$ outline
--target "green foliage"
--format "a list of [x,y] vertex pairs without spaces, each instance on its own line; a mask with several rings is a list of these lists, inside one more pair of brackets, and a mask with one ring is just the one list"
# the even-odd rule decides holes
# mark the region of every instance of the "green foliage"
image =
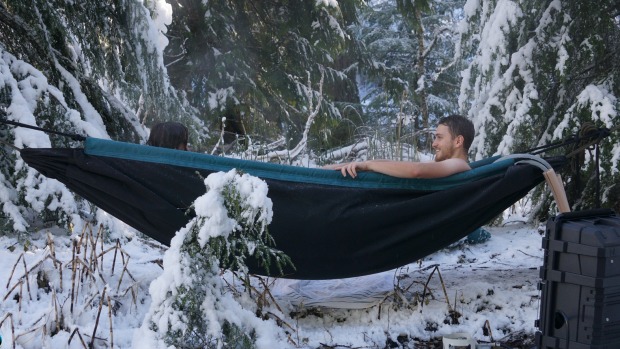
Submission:
[[[158,39],[164,39],[155,23],[161,13],[153,2],[120,1],[92,1],[80,2],[56,0],[9,1],[0,2],[0,68],[3,77],[0,81],[0,117],[61,132],[141,143],[147,134],[144,125],[164,119],[176,119],[186,123],[193,130],[192,141],[201,142],[202,124],[194,117],[195,109],[185,103],[168,82]],[[70,218],[77,216],[79,199],[72,201],[66,190],[27,167],[14,153],[2,158],[0,187],[11,196],[2,202],[3,210],[13,222],[14,229],[23,231],[36,220],[57,222],[64,225]],[[80,147],[81,143],[64,137],[41,134],[37,137],[12,127],[3,136],[3,140],[18,147]]]
[[[207,193],[195,201],[196,216],[185,229],[181,230],[173,240],[169,251],[176,260],[164,265],[164,274],[171,273],[176,275],[161,276],[165,283],[170,279],[179,280],[163,286],[167,288],[166,299],[160,304],[155,304],[154,318],[147,319],[151,331],[155,332],[167,345],[180,348],[254,348],[258,330],[255,326],[256,313],[241,304],[222,280],[220,269],[225,268],[241,271],[242,279],[247,279],[246,259],[251,256],[268,269],[274,264],[277,270],[293,265],[286,255],[270,246],[274,242],[265,230],[271,219],[271,201],[261,199],[267,192],[265,183],[256,178],[238,174],[233,170],[228,173],[214,173],[206,179]],[[159,318],[165,316],[167,320],[167,328],[158,328]],[[204,203],[210,207],[205,212]],[[205,230],[210,232],[205,237]]]
[[[254,339],[251,334],[247,334],[237,325],[224,320],[222,324],[222,330],[220,335],[211,335],[209,329],[209,321],[204,312],[203,303],[210,300],[217,302],[218,297],[222,297],[221,290],[216,289],[210,284],[210,280],[221,277],[217,272],[218,259],[216,251],[212,249],[211,242],[203,249],[197,238],[198,229],[192,229],[191,233],[187,236],[180,252],[185,255],[188,260],[186,273],[193,276],[194,283],[180,285],[175,291],[171,308],[179,313],[183,320],[183,328],[170,326],[166,332],[164,338],[167,345],[171,345],[177,348],[195,349],[202,348],[220,348],[222,343],[226,343],[225,347],[236,348],[253,348]],[[152,329],[156,331],[156,327],[152,324]]]
[[[452,27],[457,18],[457,11],[462,2],[445,3],[430,1],[400,1],[395,4],[390,2],[380,2],[360,10],[362,22],[355,29],[356,38],[362,42],[366,48],[362,69],[365,88],[361,97],[365,103],[365,114],[369,124],[375,129],[379,128],[387,140],[397,143],[405,140],[420,146],[418,139],[424,139],[426,135],[417,133],[439,117],[457,112],[456,97],[458,93],[458,76],[456,68],[460,66],[452,61],[454,46],[452,39]],[[399,136],[408,135],[408,138],[394,139]]]
[[[620,95],[618,80],[620,67],[615,49],[620,43],[620,27],[616,18],[617,7],[614,1],[589,2],[539,1],[515,1],[501,2],[489,0],[475,4],[471,2],[464,21],[468,26],[461,36],[462,52],[471,63],[464,71],[460,99],[460,108],[468,113],[479,130],[472,149],[477,159],[496,153],[516,153],[572,136],[589,127],[613,129],[611,135],[600,143],[600,162],[602,205],[608,207],[618,207],[619,197],[611,195],[620,181],[620,164],[618,144],[620,136],[616,126],[620,102],[616,96]],[[590,155],[579,158],[570,172],[567,166],[564,171],[569,201],[575,210],[595,207],[597,181],[595,155],[592,150]],[[536,198],[541,212],[547,212],[548,202],[544,197],[549,194],[542,190]],[[569,154],[573,149],[561,149],[544,155]]]
[[[256,137],[258,142],[270,143],[282,136],[295,141],[300,137],[309,113],[309,102],[305,89],[308,72],[313,83],[312,99],[316,100],[321,72],[325,72],[323,104],[317,123],[321,124],[333,118],[339,118],[342,109],[348,103],[358,103],[355,75],[355,53],[347,28],[348,23],[355,20],[355,0],[339,1],[340,7],[333,7],[311,1],[293,0],[275,2],[261,2],[242,0],[219,0],[203,3],[188,0],[173,2],[174,18],[169,33],[171,42],[166,51],[166,60],[172,84],[187,93],[189,101],[201,111],[203,119],[214,129],[223,127],[232,135]],[[221,118],[226,116],[226,123],[222,125]]]
[[[82,93],[102,119],[110,136],[115,139],[139,142],[141,130],[136,130],[140,121],[152,122],[159,119],[168,119],[171,112],[190,121],[189,115],[167,84],[165,72],[157,53],[155,45],[145,34],[151,30],[151,13],[143,4],[133,1],[121,1],[109,2],[103,1],[74,3],[56,0],[37,0],[29,2],[7,0],[1,38],[6,45],[5,49],[42,72],[50,84],[59,88],[65,100],[60,101],[46,99],[40,110],[34,110],[37,117],[45,115],[54,122],[49,125],[59,130],[64,126],[69,131],[82,131],[75,125],[63,125],[72,110],[85,114],[87,120],[92,112],[80,97]],[[74,80],[81,86],[76,91]],[[58,101],[63,108],[58,109]],[[15,35],[22,40],[15,40]]]
[[274,248],[275,242],[268,232],[267,225],[261,218],[262,212],[257,212],[253,215],[248,215],[249,210],[242,196],[236,187],[237,183],[228,183],[223,189],[222,194],[228,215],[235,220],[238,225],[232,233],[226,236],[213,237],[208,241],[213,254],[219,262],[221,268],[236,270],[247,273],[246,259],[251,256],[268,272],[273,269],[282,275],[284,267],[293,266],[289,257],[282,252]]

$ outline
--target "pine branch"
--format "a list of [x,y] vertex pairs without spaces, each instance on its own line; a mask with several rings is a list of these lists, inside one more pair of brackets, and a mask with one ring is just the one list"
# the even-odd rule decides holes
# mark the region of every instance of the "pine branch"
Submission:
[[428,46],[424,51],[421,56],[425,58],[427,58],[428,54],[432,51],[433,47],[436,45],[438,37],[444,32],[452,30],[448,27],[442,27],[435,31],[432,41],[428,44]]
[[10,13],[4,2],[0,2],[0,22],[13,29],[29,43],[33,46],[35,54],[29,58],[36,60],[40,70],[51,70],[51,63],[55,61],[49,50],[49,46],[42,42],[35,29],[30,26],[25,20],[18,15]]
[[313,123],[320,110],[323,98],[324,69],[321,69],[321,78],[319,82],[319,89],[316,107],[313,104],[313,91],[310,78],[310,72],[308,72],[308,80],[306,90],[306,96],[310,113],[306,121],[305,127],[302,136],[302,138],[294,148],[290,150],[286,150],[274,151],[262,156],[258,156],[257,160],[262,161],[269,161],[275,158],[286,158],[290,160],[295,159],[307,146],[308,134]]

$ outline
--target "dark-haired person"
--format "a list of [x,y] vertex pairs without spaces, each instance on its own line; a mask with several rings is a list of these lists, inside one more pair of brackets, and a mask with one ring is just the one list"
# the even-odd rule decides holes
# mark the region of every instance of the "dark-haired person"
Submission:
[[358,171],[371,171],[402,178],[435,178],[444,177],[471,169],[468,163],[468,150],[472,143],[475,132],[473,124],[470,120],[460,115],[450,115],[439,120],[434,135],[432,146],[435,151],[435,162],[414,162],[408,161],[374,160],[328,165],[322,168],[327,169],[340,170],[345,177],[348,175],[355,178]]
[[161,122],[154,125],[151,130],[148,140],[146,144],[152,146],[183,150],[188,150],[188,130],[186,126],[178,122],[172,121]]

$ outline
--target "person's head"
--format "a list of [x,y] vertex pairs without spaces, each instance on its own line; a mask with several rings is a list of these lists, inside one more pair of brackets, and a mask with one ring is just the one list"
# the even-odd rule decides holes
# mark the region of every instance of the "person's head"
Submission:
[[435,132],[435,139],[433,143],[433,148],[436,152],[435,161],[440,161],[451,158],[462,158],[466,160],[468,151],[473,141],[475,132],[473,124],[470,120],[460,115],[450,115],[439,120],[437,128]]
[[147,144],[152,146],[183,150],[187,150],[188,138],[188,128],[179,122],[169,121],[155,124],[151,130]]

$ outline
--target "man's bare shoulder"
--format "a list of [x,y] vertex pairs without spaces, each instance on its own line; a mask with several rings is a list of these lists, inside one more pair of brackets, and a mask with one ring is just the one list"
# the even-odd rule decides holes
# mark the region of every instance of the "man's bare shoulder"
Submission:
[[454,174],[471,170],[471,168],[466,160],[459,158],[450,158],[435,163],[434,170],[431,174],[430,172],[427,177],[431,178],[436,177],[444,177],[449,176]]
[[462,168],[465,170],[468,170],[472,168],[469,165],[468,161],[465,160],[460,158],[451,158],[438,162],[445,165],[450,166],[454,166]]

